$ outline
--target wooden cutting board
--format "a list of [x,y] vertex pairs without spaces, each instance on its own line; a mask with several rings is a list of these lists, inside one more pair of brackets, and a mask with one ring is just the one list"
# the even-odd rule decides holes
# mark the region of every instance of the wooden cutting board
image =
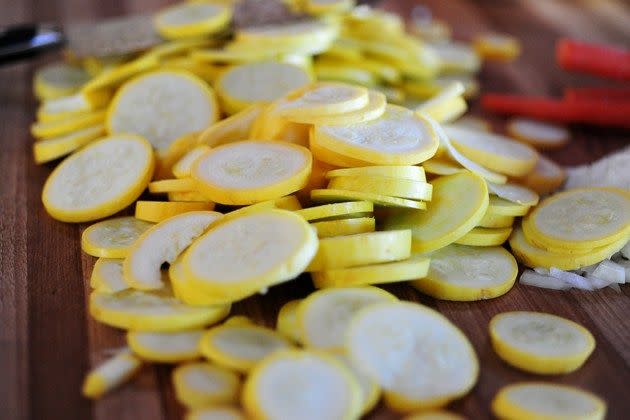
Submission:
[[[122,333],[91,321],[85,311],[86,282],[95,259],[80,254],[79,241],[83,225],[64,224],[48,218],[40,203],[41,186],[54,165],[35,166],[32,161],[28,128],[34,117],[35,103],[31,93],[32,71],[41,62],[0,68],[0,373],[0,412],[3,419],[78,419],[153,420],[182,418],[183,411],[174,399],[168,367],[147,367],[135,381],[94,404],[79,396],[82,379],[89,367],[106,357],[106,350],[122,345]],[[621,295],[610,289],[592,293],[576,291],[557,292],[517,286],[505,296],[485,302],[459,303],[436,301],[423,296],[405,284],[384,287],[401,298],[421,302],[442,312],[469,335],[481,360],[481,377],[471,395],[451,405],[452,409],[474,419],[490,418],[489,402],[500,386],[516,381],[538,379],[580,386],[599,394],[609,402],[609,419],[627,419],[630,411],[630,286],[623,286]],[[453,24],[456,36],[465,39],[475,33],[488,30],[511,33],[523,41],[523,55],[515,64],[488,64],[480,75],[483,90],[559,95],[563,86],[601,82],[587,77],[566,74],[554,65],[553,46],[556,37],[565,36],[629,45],[630,39],[630,6],[622,0],[431,0],[424,1],[435,15]],[[487,323],[494,314],[515,309],[545,311],[579,321],[595,335],[598,348],[583,368],[570,375],[545,378],[520,372],[502,363],[492,352],[487,335]],[[28,21],[75,21],[155,10],[168,2],[161,0],[135,0],[120,2],[89,0],[35,0],[30,2],[6,1],[0,5],[0,24]],[[630,133],[585,127],[573,127],[573,143],[548,155],[564,165],[589,162],[629,143]],[[234,313],[248,315],[267,326],[273,326],[279,306],[287,300],[304,296],[311,288],[306,281],[272,288],[264,299],[252,298],[234,305]],[[408,15],[415,0],[385,1],[386,8]],[[380,406],[368,417],[372,419],[394,419],[399,417]]]

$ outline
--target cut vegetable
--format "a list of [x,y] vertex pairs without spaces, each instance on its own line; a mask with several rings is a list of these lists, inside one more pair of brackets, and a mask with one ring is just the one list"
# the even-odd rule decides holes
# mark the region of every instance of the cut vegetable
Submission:
[[158,151],[157,154],[157,166],[154,180],[170,179],[174,177],[172,170],[173,166],[185,155],[197,145],[199,132],[195,131],[190,133],[185,134],[178,138],[170,144],[166,150]]
[[241,372],[249,372],[257,363],[268,355],[280,349],[286,349],[291,347],[291,343],[281,335],[270,329],[254,325],[223,325],[212,328],[205,333],[200,342],[200,348],[202,355],[220,366]]
[[198,189],[212,200],[224,204],[244,205],[282,197],[303,188],[308,181],[312,165],[312,156],[307,148],[288,143],[261,141],[243,141],[214,148],[198,159],[192,169],[191,174],[197,185]]
[[38,164],[48,162],[69,154],[82,147],[103,136],[106,131],[104,125],[98,124],[93,126],[82,129],[60,136],[40,140],[34,143],[33,148],[34,161]]
[[81,239],[81,246],[83,251],[91,256],[110,258],[125,258],[129,248],[141,234],[152,226],[152,224],[129,216],[110,219],[96,223],[87,228],[83,233]]
[[307,271],[317,271],[351,267],[406,259],[410,256],[411,240],[411,230],[393,230],[386,232],[375,232],[321,239],[318,251],[308,267]]
[[379,401],[381,394],[381,390],[377,382],[372,379],[357,367],[348,356],[340,353],[335,353],[334,355],[351,373],[359,386],[361,393],[361,415],[364,415],[373,409]]
[[604,420],[606,412],[606,406],[605,402],[592,393],[573,387],[565,385],[537,382],[523,382],[502,387],[492,400],[492,411],[498,418],[544,419],[549,420],[573,419]]
[[363,371],[378,382],[384,391],[386,404],[398,411],[408,411],[438,407],[447,403],[468,393],[477,380],[479,368],[477,357],[472,346],[464,334],[447,319],[437,312],[429,308],[418,304],[406,302],[377,304],[367,307],[354,316],[347,331],[346,348],[351,359]]
[[186,417],[186,420],[246,420],[242,412],[236,408],[224,406],[225,407],[215,406],[209,407],[196,409],[189,411]]
[[406,199],[367,192],[332,189],[315,189],[311,191],[311,199],[315,202],[335,202],[351,200],[360,201],[368,201],[378,206],[406,208],[411,209],[418,209],[422,210],[427,208],[426,203],[419,201]]
[[509,183],[503,184],[496,184],[491,182],[487,182],[489,192],[503,199],[519,204],[530,207],[538,204],[539,198],[538,194],[537,194],[526,187],[516,184]]
[[366,167],[346,168],[336,169],[328,171],[326,174],[326,179],[332,179],[336,177],[349,177],[353,176],[370,177],[386,177],[398,179],[412,180],[418,182],[427,182],[423,168],[418,166],[364,166]]
[[540,267],[549,268],[554,267],[565,270],[572,270],[591,265],[599,262],[609,257],[622,248],[627,243],[628,239],[624,237],[619,240],[608,245],[583,251],[585,253],[580,253],[566,254],[556,253],[531,245],[526,239],[521,228],[514,230],[509,240],[512,251],[519,261],[529,267]]
[[199,291],[205,291],[217,297],[238,300],[271,286],[293,279],[303,272],[317,252],[318,244],[316,234],[303,218],[289,211],[275,209],[258,211],[231,219],[220,224],[193,243],[185,255],[183,262],[186,273]]
[[247,139],[250,131],[254,122],[262,112],[264,105],[252,105],[229,117],[213,124],[200,134],[199,139],[199,143],[213,147],[232,142]]
[[303,86],[311,81],[310,75],[302,68],[292,64],[270,61],[259,61],[253,63],[243,64],[227,69],[218,79],[215,85],[225,111],[229,114],[234,114],[252,105],[262,103],[268,103],[284,96],[295,89]]
[[177,139],[188,133],[203,130],[218,119],[219,111],[212,89],[202,80],[188,72],[172,70],[168,71],[156,71],[142,75],[130,81],[120,88],[108,109],[107,124],[109,133],[118,133],[122,132],[135,133],[145,136],[158,151],[164,151]]
[[332,289],[320,290],[311,294],[301,302],[297,313],[300,335],[305,346],[327,350],[342,351],[347,329],[351,319],[357,312],[366,307],[377,303],[392,302],[399,300],[394,296],[380,288],[369,287]]
[[409,415],[402,420],[465,420],[465,418],[457,414],[448,411],[442,410],[430,410],[428,411],[423,411],[419,413]]
[[347,84],[327,82],[328,83],[319,83],[291,93],[287,97],[279,106],[276,111],[280,115],[290,120],[294,118],[320,116],[334,115],[356,111],[368,105],[369,101],[368,90],[364,88]]
[[474,50],[483,58],[509,61],[515,59],[520,53],[521,48],[518,40],[513,37],[503,34],[490,33],[478,35],[472,42]]
[[48,122],[36,122],[31,125],[31,134],[35,137],[39,139],[43,138],[48,139],[71,135],[76,131],[90,127],[105,122],[105,111],[101,110],[85,113],[79,114],[66,119],[62,119]]
[[387,104],[387,100],[384,94],[370,90],[368,96],[368,102],[364,107],[354,111],[337,114],[296,117],[286,117],[292,121],[306,124],[329,125],[340,125],[357,124],[366,122],[377,119],[383,115],[386,109]]
[[170,218],[184,213],[196,211],[211,211],[214,207],[214,203],[210,202],[196,202],[192,201],[188,202],[177,202],[173,201],[169,202],[155,201],[136,201],[135,216],[138,219],[154,223],[158,223]]
[[129,250],[123,266],[125,279],[129,285],[137,289],[144,290],[158,289],[164,286],[161,280],[161,264],[173,262],[180,254],[184,250],[212,224],[222,217],[222,213],[214,212],[196,211],[182,214],[163,221],[153,226],[142,234],[133,244]]
[[542,149],[556,148],[564,146],[570,140],[570,133],[565,127],[545,122],[523,118],[514,118],[507,124],[506,129],[509,135],[521,141],[529,144],[537,148]]
[[332,356],[321,353],[294,350],[278,352],[266,358],[255,367],[245,382],[242,400],[246,413],[253,418],[318,420],[327,419],[350,420],[356,418],[361,411],[361,390],[355,379],[345,366]]
[[544,156],[541,155],[533,171],[519,180],[520,183],[538,193],[539,194],[548,194],[560,188],[566,178],[566,174],[563,168],[554,162]]
[[481,247],[499,246],[509,239],[513,227],[497,228],[491,228],[475,227],[455,242],[457,244]]
[[513,226],[515,217],[513,216],[506,216],[498,215],[487,212],[477,226],[487,228],[502,228],[509,227]]
[[422,167],[424,168],[426,172],[436,175],[451,175],[462,172],[466,171],[466,169],[456,163],[441,159],[433,158],[422,163]]
[[172,376],[175,395],[178,401],[189,408],[199,408],[209,406],[224,404],[232,404],[237,402],[240,389],[240,379],[237,374],[227,369],[204,362],[183,364],[174,369]]
[[421,182],[410,180],[376,176],[339,176],[331,179],[328,185],[329,189],[353,191],[377,194],[408,199],[430,201],[432,194],[432,186],[425,182]]
[[551,247],[579,250],[605,246],[623,238],[627,239],[630,232],[630,196],[627,191],[611,188],[592,188],[588,189],[576,189],[557,194],[543,201],[531,214],[528,218],[528,224],[532,234],[538,242]]
[[372,217],[357,217],[353,218],[322,221],[311,223],[311,225],[316,231],[319,238],[324,238],[357,234],[371,232],[375,232],[375,219]]
[[377,119],[363,123],[339,126],[325,125],[319,125],[314,128],[312,141],[326,148],[347,156],[377,165],[412,165],[420,163],[428,159],[435,154],[438,144],[437,138],[429,123],[423,118],[404,108],[392,105],[388,105],[384,114]]
[[128,380],[140,370],[142,363],[139,359],[132,355],[127,348],[103,363],[88,373],[84,381],[82,389],[82,393],[85,397],[95,399],[99,398],[112,389],[117,387]]
[[193,180],[189,178],[184,178],[180,179],[165,179],[157,181],[149,182],[148,189],[150,193],[158,194],[158,193],[181,192],[189,192],[195,190],[195,184]]
[[129,286],[124,279],[122,269],[123,259],[115,259],[99,258],[96,262],[93,269],[90,280],[90,286],[97,291],[111,294],[120,292],[129,288]]
[[190,191],[186,192],[173,192],[167,193],[168,200],[171,202],[203,202],[208,203],[209,201],[204,195],[196,191]]
[[425,277],[429,270],[430,259],[422,255],[418,254],[412,256],[408,259],[400,261],[355,267],[319,271],[311,273],[315,287],[319,288],[338,287],[353,287],[413,280]]
[[98,321],[114,327],[142,331],[175,331],[186,329],[199,328],[217,322],[227,316],[230,310],[230,305],[200,306],[194,307],[185,305],[178,300],[168,291],[145,292],[134,290],[130,290],[111,295],[99,292],[93,292],[90,296],[89,313]]
[[538,154],[533,148],[503,136],[494,134],[465,129],[454,126],[446,126],[444,129],[447,135],[455,147],[465,156],[481,165],[491,170],[508,175],[515,176],[527,175],[534,167],[538,158]]
[[487,211],[488,214],[498,216],[507,216],[514,217],[523,216],[527,214],[531,206],[516,203],[504,199],[494,195],[489,196],[489,203]]
[[171,263],[168,270],[169,277],[174,296],[183,302],[188,305],[197,306],[219,305],[231,303],[233,300],[214,296],[210,294],[199,291],[190,281],[184,270],[182,263],[183,255],[182,255]]
[[514,284],[518,273],[518,266],[513,256],[503,248],[497,247],[480,248],[453,244],[431,253],[431,265],[427,276],[412,283],[414,287],[422,292],[439,299],[458,301],[471,301],[488,299],[500,296],[508,292]]
[[297,314],[298,308],[303,299],[295,299],[297,300],[292,300],[284,304],[279,310],[276,325],[276,330],[282,335],[295,343],[302,343],[302,338],[301,331],[298,324]]
[[383,223],[386,230],[408,228],[412,230],[412,247],[415,252],[427,252],[441,248],[458,240],[479,223],[484,216],[488,207],[488,195],[486,183],[481,177],[469,172],[462,173],[439,178],[433,181],[433,198],[427,211],[401,210],[387,217]]
[[203,2],[199,3],[189,3],[179,4],[160,11],[154,18],[154,24],[157,31],[160,35],[167,39],[175,39],[201,37],[211,35],[221,30],[229,24],[231,17],[231,8],[220,4],[206,3]]
[[54,99],[71,95],[77,92],[82,85],[89,79],[89,76],[82,68],[61,62],[47,65],[40,68],[35,74],[33,84],[36,96],[41,100]]
[[203,145],[199,145],[189,151],[183,156],[172,166],[172,170],[173,174],[176,178],[183,179],[190,177],[193,164],[196,160],[210,150],[210,147]]
[[196,359],[201,356],[198,346],[200,340],[204,332],[203,330],[189,330],[191,331],[163,332],[128,331],[127,336],[127,342],[129,346],[135,354],[144,360],[161,363],[176,363]]
[[130,135],[115,135],[95,142],[66,159],[53,171],[46,181],[42,195],[43,204],[50,215],[59,220],[69,222],[81,222],[94,220],[114,214],[134,202],[146,187],[152,176],[154,167],[153,153],[149,143],[141,137]]
[[525,371],[540,374],[565,374],[576,370],[582,366],[595,348],[595,340],[588,330],[576,323],[560,317],[545,313],[516,311],[497,314],[491,321],[489,327],[490,335],[493,347],[498,356],[509,364]]
[[492,171],[468,158],[458,151],[453,145],[448,135],[442,127],[435,121],[431,119],[427,119],[438,136],[440,144],[447,152],[451,159],[457,162],[465,168],[481,176],[485,179],[494,183],[503,184],[507,182],[507,176]]
[[540,274],[532,270],[524,270],[519,280],[519,283],[522,284],[543,288],[555,290],[566,290],[571,288],[572,286],[559,279],[545,274]]
[[295,211],[297,214],[309,221],[341,216],[345,216],[349,217],[354,214],[359,213],[371,213],[373,210],[373,203],[366,201],[354,201],[348,202],[336,203],[312,207]]

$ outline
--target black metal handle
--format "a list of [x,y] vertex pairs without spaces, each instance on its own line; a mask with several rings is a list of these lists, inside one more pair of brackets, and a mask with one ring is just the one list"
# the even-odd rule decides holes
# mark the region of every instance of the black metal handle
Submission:
[[41,53],[58,49],[64,45],[66,41],[62,32],[58,27],[33,24],[22,24],[0,29],[0,65],[35,56]]

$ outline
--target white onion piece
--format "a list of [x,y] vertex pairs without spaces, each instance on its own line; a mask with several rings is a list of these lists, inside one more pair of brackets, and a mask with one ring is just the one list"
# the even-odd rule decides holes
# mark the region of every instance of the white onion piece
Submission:
[[612,261],[608,260],[605,260],[600,263],[588,277],[591,277],[600,279],[614,283],[622,284],[625,283],[625,271],[624,267]]
[[584,290],[593,290],[594,288],[590,281],[584,277],[583,277],[578,274],[571,272],[561,270],[551,266],[550,271],[551,276],[559,279],[573,287]]
[[535,267],[533,270],[537,273],[539,274],[548,276],[549,274],[549,269],[541,267]]
[[619,260],[621,261],[617,261],[617,264],[623,267],[625,271],[625,283],[630,283],[630,261],[626,260]]
[[529,270],[525,270],[522,274],[519,280],[519,283],[531,286],[556,290],[566,290],[572,287],[563,281],[557,278],[546,275],[536,273],[535,271]]
[[436,121],[424,114],[422,115],[431,125],[439,139],[440,143],[444,145],[451,157],[465,168],[479,175],[488,181],[498,184],[505,184],[507,181],[507,177],[501,174],[492,171],[472,161],[457,151],[450,141],[450,140],[443,128]]
[[538,194],[526,187],[516,184],[512,184],[508,183],[503,185],[494,183],[489,181],[486,181],[488,188],[491,193],[504,199],[518,204],[530,206],[535,206],[539,200]]

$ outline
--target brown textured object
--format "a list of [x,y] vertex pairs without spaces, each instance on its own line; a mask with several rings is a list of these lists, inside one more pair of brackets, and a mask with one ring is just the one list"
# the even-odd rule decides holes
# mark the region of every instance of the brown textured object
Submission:
[[69,48],[77,58],[91,56],[111,56],[125,54],[149,48],[162,41],[154,29],[151,15],[130,15],[96,22],[71,24],[64,27]]
[[[34,165],[29,130],[36,107],[31,84],[33,71],[44,61],[0,67],[0,150],[0,307],[0,419],[128,420],[182,420],[185,411],[175,400],[168,365],[147,365],[135,380],[93,403],[80,396],[81,382],[86,371],[125,343],[124,332],[93,322],[86,310],[90,275],[95,259],[80,253],[80,232],[87,226],[67,224],[52,220],[43,209],[40,196],[43,183],[56,164]],[[503,297],[479,302],[446,302],[423,296],[407,284],[394,284],[383,287],[402,299],[416,301],[436,309],[462,329],[470,339],[480,358],[481,375],[477,385],[468,396],[451,404],[448,408],[471,419],[490,419],[490,401],[500,387],[517,381],[540,380],[581,387],[601,395],[609,405],[608,420],[626,420],[630,409],[627,389],[630,382],[630,285],[621,285],[622,294],[608,288],[593,292],[575,290],[560,292],[517,285]],[[586,85],[589,78],[565,73],[553,61],[555,38],[578,34],[585,39],[624,44],[630,37],[630,14],[626,0],[572,1],[422,0],[437,16],[453,25],[455,36],[462,39],[479,32],[508,32],[523,42],[523,53],[516,64],[487,63],[479,76],[483,90],[555,95],[566,86]],[[592,331],[598,345],[583,368],[563,376],[543,377],[521,372],[502,362],[493,351],[487,334],[488,321],[497,313],[512,310],[544,311],[574,320]],[[28,2],[11,0],[0,2],[0,22],[93,19],[156,10],[165,5],[165,0],[104,1],[100,0],[52,0]],[[577,126],[572,128],[572,143],[548,154],[559,164],[574,165],[591,162],[628,144],[628,131]],[[288,300],[302,298],[313,289],[308,278],[270,288],[266,295],[249,298],[234,305],[233,314],[242,314],[265,326],[274,327],[278,309]],[[390,0],[382,4],[390,10],[409,13],[418,0]],[[393,420],[401,418],[380,404],[366,419]],[[472,112],[479,116],[479,106],[472,102]],[[503,126],[500,119],[493,119],[497,127]]]
[[233,20],[234,26],[238,28],[258,26],[288,22],[302,19],[306,16],[297,14],[291,11],[285,3],[279,0],[240,0],[235,5]]

